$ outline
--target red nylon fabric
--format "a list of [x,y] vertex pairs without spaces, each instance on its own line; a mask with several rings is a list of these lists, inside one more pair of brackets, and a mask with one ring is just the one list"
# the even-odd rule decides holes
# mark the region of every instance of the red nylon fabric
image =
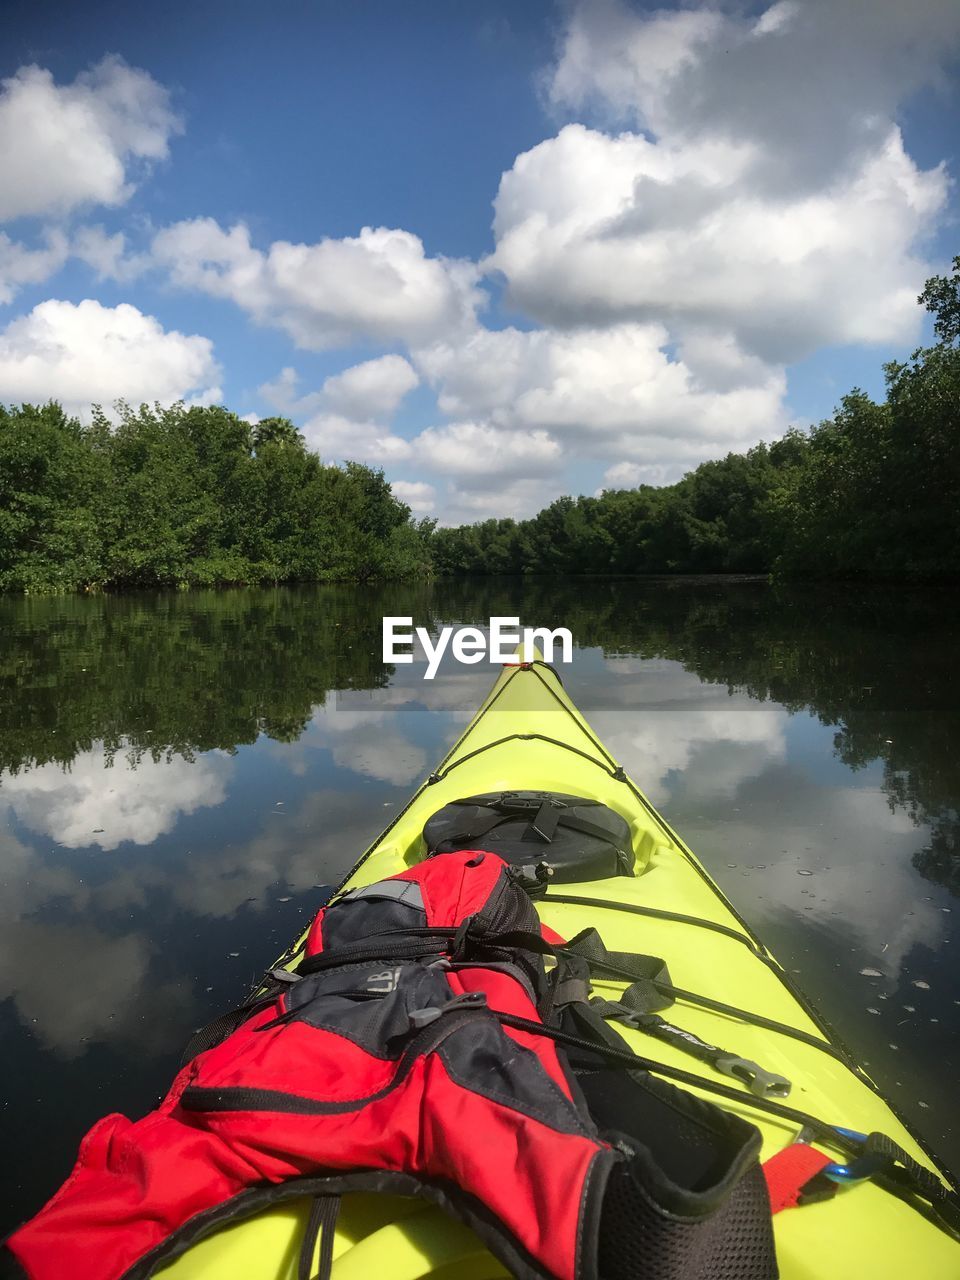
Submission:
[[772,1213],[776,1214],[784,1209],[797,1206],[802,1188],[818,1173],[832,1161],[832,1157],[821,1152],[808,1144],[796,1142],[777,1153],[763,1164],[762,1168],[767,1184]]
[[[458,924],[467,916],[478,912],[487,900],[503,869],[504,863],[498,856],[481,851],[464,851],[444,856],[444,873],[439,875],[434,872],[435,860],[429,859],[389,878],[414,881],[419,884],[429,925],[437,927]],[[323,923],[327,908],[323,908],[318,913],[308,933],[305,954],[312,955],[323,950]]]
[[443,855],[443,860],[453,858],[453,863],[438,874],[433,866],[438,859],[428,859],[392,878],[419,882],[429,924],[433,926],[456,925],[468,916],[480,911],[487,901],[502,873],[505,863],[496,855],[480,851],[465,851],[461,853]]
[[198,1069],[191,1083],[201,1083],[204,1087],[235,1088],[290,1089],[298,1095],[320,1101],[343,1101],[363,1097],[387,1087],[396,1073],[396,1062],[376,1058],[345,1037],[322,1032],[303,1022],[296,1021],[264,1032],[257,1029],[273,1020],[276,1010],[268,1009],[256,1015],[225,1041],[196,1059]]
[[[198,1214],[220,1206],[247,1188],[333,1171],[388,1170],[458,1187],[483,1204],[542,1271],[566,1280],[581,1277],[582,1213],[593,1173],[608,1168],[613,1155],[575,1106],[553,1042],[543,1037],[504,1031],[486,1015],[458,1024],[453,1012],[437,1024],[451,1042],[458,1036],[457,1075],[451,1074],[440,1043],[406,1060],[373,1054],[343,1034],[299,1019],[268,1028],[282,1003],[249,1019],[222,1043],[199,1055],[181,1071],[160,1107],[135,1124],[117,1114],[99,1122],[84,1139],[74,1172],[45,1208],[6,1242],[32,1280],[116,1280]],[[505,868],[495,855],[452,854],[424,863],[398,878],[419,879],[430,923],[455,924],[484,906]],[[453,995],[483,990],[489,1007],[536,1020],[536,1008],[519,979],[478,965],[444,974]],[[240,1102],[236,1109],[199,1111],[182,1105],[183,1090],[200,1088],[220,1097],[227,1088],[276,1091],[314,1102],[348,1104],[339,1112],[314,1114],[255,1109],[262,1103]],[[508,1035],[526,1050],[527,1094],[518,1099],[507,1053],[490,1051],[490,1037]],[[488,1037],[485,1055],[471,1068],[472,1025]]]

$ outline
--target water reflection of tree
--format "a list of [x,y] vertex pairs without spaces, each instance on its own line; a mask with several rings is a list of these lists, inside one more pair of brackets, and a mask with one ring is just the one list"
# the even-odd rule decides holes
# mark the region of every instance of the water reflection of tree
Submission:
[[381,688],[390,677],[381,660],[381,619],[385,614],[410,615],[425,627],[452,622],[484,623],[493,615],[519,616],[527,624],[569,626],[580,646],[677,661],[700,678],[797,711],[808,710],[836,730],[836,754],[852,769],[880,760],[888,802],[932,829],[929,844],[914,857],[919,872],[957,893],[960,888],[960,689],[954,678],[960,608],[941,595],[879,589],[771,589],[762,581],[621,580],[573,581],[532,577],[362,588],[338,587],[0,601],[0,770],[52,761],[66,764],[101,739],[109,750],[162,757],[238,747],[262,734],[284,741],[295,741],[331,690]]
[[950,818],[936,820],[928,844],[912,856],[913,866],[926,878],[945,887],[954,895],[960,897],[960,818],[955,810]]
[[[102,741],[109,756],[123,750],[134,765],[145,753],[158,760],[176,754],[191,760],[196,753],[217,748],[231,750],[264,734],[282,741],[295,741],[304,731],[314,708],[333,690],[379,688],[387,683],[392,670],[381,663],[381,595],[365,589],[316,588],[15,599],[0,600],[0,772],[55,762],[67,767],[77,754]],[[409,588],[403,603],[416,612],[417,592]]]

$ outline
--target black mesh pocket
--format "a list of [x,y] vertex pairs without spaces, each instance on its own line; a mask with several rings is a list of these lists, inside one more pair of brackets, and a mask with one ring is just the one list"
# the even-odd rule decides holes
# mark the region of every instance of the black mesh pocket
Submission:
[[685,1218],[664,1211],[647,1192],[639,1169],[632,1160],[616,1166],[609,1177],[601,1211],[597,1255],[599,1280],[775,1280],[777,1273],[770,1209],[764,1177],[757,1163],[733,1187],[723,1204],[705,1217]]
[[[485,960],[513,966],[525,977],[538,1008],[546,996],[547,988],[543,959],[539,951],[525,948],[521,942],[500,947],[496,942],[500,934],[522,935],[527,934],[534,938],[540,938],[540,920],[528,894],[505,869],[495,884],[486,903],[473,918],[471,926],[472,937],[465,941],[465,956],[469,959],[474,946],[476,956]],[[485,855],[479,851],[475,856],[482,859]]]
[[625,1157],[612,1168],[597,1215],[598,1280],[775,1280],[777,1272],[769,1198],[759,1161],[761,1136],[756,1127],[740,1117],[647,1072],[606,1065],[600,1045],[627,1048],[621,1037],[585,1006],[568,1006],[564,1011],[565,1028],[597,1043],[597,1048],[571,1047],[565,1053],[589,1112],[604,1138]]

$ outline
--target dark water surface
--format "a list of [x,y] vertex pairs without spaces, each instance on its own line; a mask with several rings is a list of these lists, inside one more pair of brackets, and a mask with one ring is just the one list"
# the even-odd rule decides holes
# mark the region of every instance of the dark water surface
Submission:
[[492,681],[493,670],[446,661],[434,682],[423,681],[424,664],[383,668],[379,620],[388,613],[433,626],[519,613],[527,624],[568,625],[578,646],[564,682],[602,738],[696,850],[723,887],[943,1161],[960,1167],[956,1098],[960,1061],[960,749],[959,623],[946,598],[879,592],[776,591],[757,582],[563,582],[535,581],[386,589],[340,588],[0,601],[0,1138],[6,1151],[0,1229],[36,1209],[69,1170],[81,1133],[109,1110],[141,1115],[162,1095],[192,1030],[235,1002],[313,913],[323,884],[340,878],[464,726]]

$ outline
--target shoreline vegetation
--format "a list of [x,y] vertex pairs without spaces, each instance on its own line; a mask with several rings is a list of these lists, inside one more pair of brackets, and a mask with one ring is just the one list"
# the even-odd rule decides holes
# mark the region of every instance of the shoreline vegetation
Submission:
[[807,432],[792,428],[780,439],[697,467],[675,484],[606,491],[595,497],[561,497],[529,520],[498,519],[442,530],[430,519],[415,520],[380,471],[353,461],[339,467],[322,462],[290,420],[272,417],[251,425],[223,407],[117,405],[115,424],[96,406],[89,425],[67,415],[57,403],[0,408],[0,591],[40,594],[109,590],[417,579],[431,576],[545,574],[608,576],[703,574],[765,574],[781,579],[942,581],[960,578],[960,256],[950,277],[931,277],[918,301],[933,314],[937,344],[884,367],[887,397],[879,404],[858,388],[844,396],[833,416]]

